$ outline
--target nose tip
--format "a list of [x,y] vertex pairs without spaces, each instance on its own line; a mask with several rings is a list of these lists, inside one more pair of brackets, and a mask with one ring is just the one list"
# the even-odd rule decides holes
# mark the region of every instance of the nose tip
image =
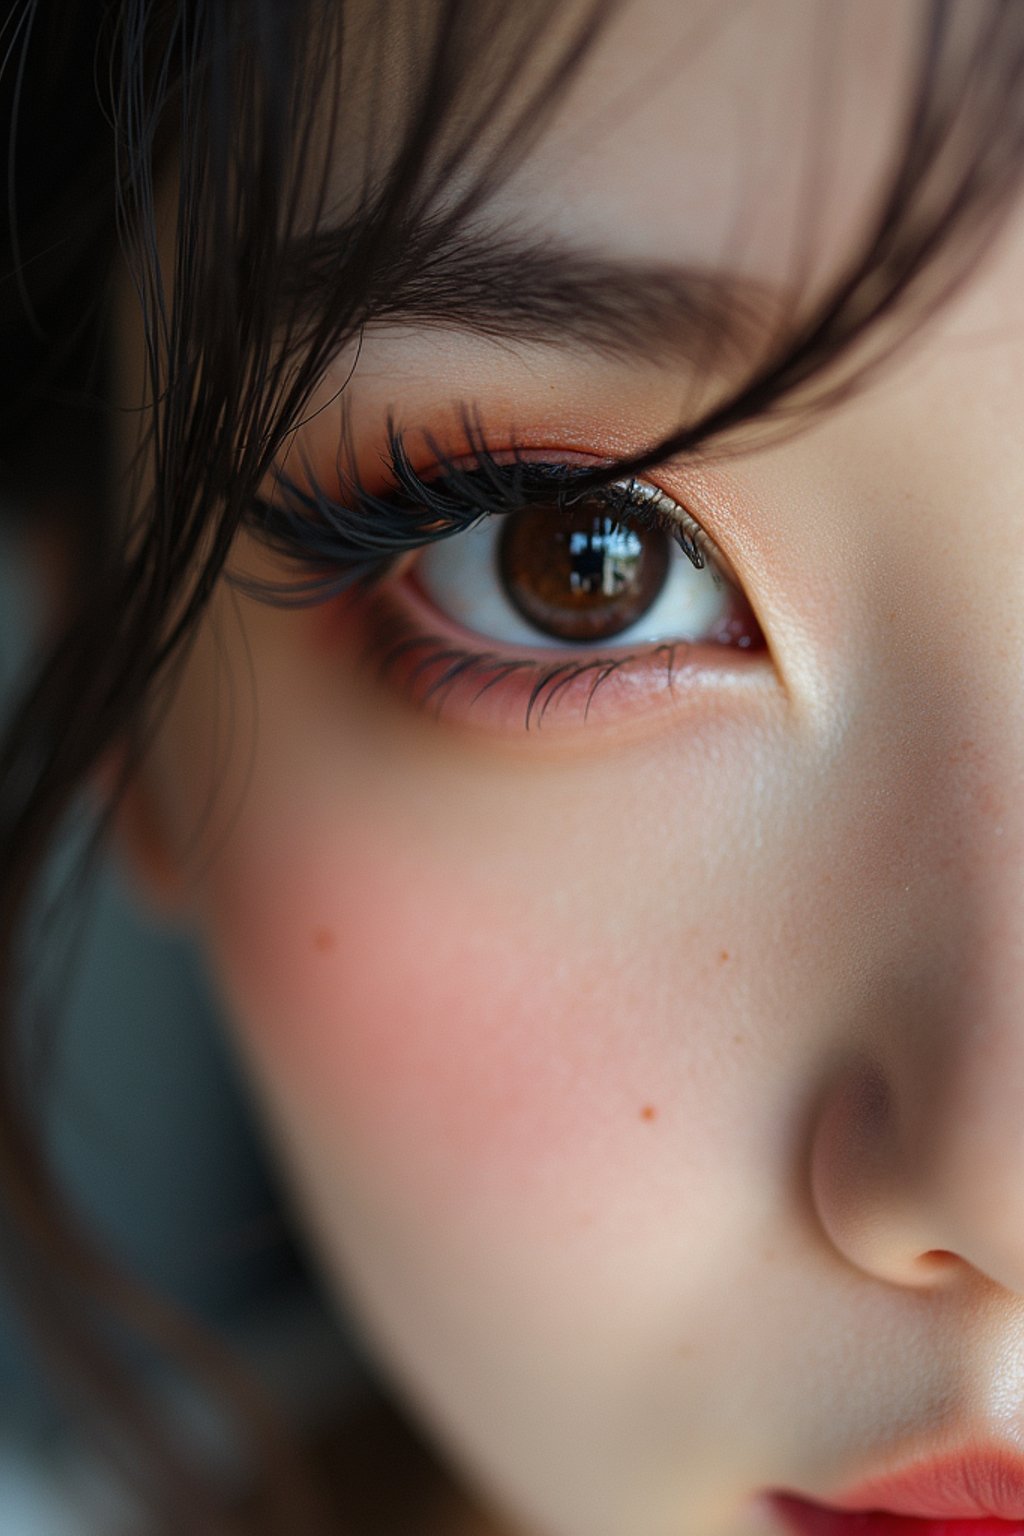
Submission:
[[[834,1250],[848,1263],[883,1283],[924,1290],[983,1280],[1024,1297],[1024,1112],[1001,1134],[990,1126],[986,1137],[975,1136],[955,1094],[914,1106],[897,1086],[895,1076],[875,1060],[860,1059],[838,1073],[821,1098],[814,1120],[810,1152],[810,1187],[818,1224]],[[920,1078],[919,1091],[926,1092],[927,1078]]]

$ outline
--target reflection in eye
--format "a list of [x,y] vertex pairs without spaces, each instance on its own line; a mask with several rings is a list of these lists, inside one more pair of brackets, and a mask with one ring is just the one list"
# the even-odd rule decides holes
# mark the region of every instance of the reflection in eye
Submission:
[[691,535],[684,554],[682,510],[656,490],[631,482],[621,493],[643,511],[643,521],[625,511],[617,518],[609,508],[609,490],[583,499],[564,509],[539,504],[483,522],[423,552],[415,564],[414,581],[440,613],[482,638],[511,646],[643,645],[663,641],[744,641],[729,630],[740,594],[720,574],[711,555],[698,554]]
[[584,641],[606,640],[618,635],[646,614],[664,587],[669,565],[669,540],[661,530],[640,531],[618,523],[601,511],[590,511],[585,504],[555,521],[541,509],[531,509],[508,520],[501,533],[498,562],[504,587],[519,613],[546,635],[565,640]]

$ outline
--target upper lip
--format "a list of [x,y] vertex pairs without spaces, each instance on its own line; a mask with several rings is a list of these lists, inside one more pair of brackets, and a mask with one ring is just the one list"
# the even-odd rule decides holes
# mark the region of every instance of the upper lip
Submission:
[[873,1477],[826,1499],[833,1508],[852,1511],[882,1511],[900,1515],[939,1519],[971,1519],[985,1516],[1017,1521],[1024,1519],[1024,1455],[1005,1446],[977,1447],[955,1454],[918,1458],[904,1465],[900,1471]]

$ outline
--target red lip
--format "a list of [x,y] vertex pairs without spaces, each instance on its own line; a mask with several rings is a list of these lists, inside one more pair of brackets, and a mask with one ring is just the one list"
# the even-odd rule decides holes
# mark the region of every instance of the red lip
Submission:
[[774,1495],[770,1506],[796,1536],[1024,1536],[1024,1522],[990,1517],[964,1519],[948,1518],[919,1518],[878,1510],[845,1511],[787,1495]]
[[917,1460],[899,1473],[873,1478],[830,1497],[828,1504],[819,1504],[793,1492],[780,1492],[771,1498],[776,1511],[799,1536],[845,1536],[858,1530],[866,1536],[976,1536],[1024,1536],[1024,1457],[1007,1450]]

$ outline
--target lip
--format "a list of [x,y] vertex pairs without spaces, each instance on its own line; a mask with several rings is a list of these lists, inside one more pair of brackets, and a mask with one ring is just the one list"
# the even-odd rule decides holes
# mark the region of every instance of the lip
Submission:
[[845,1536],[858,1530],[870,1536],[954,1536],[1024,1536],[1024,1457],[1005,1448],[916,1460],[896,1473],[873,1477],[829,1497],[828,1503],[819,1503],[794,1490],[777,1490],[770,1498],[775,1510],[798,1536]]
[[770,1506],[794,1536],[1024,1536],[1024,1521],[990,1517],[960,1519],[953,1517],[923,1518],[877,1509],[845,1510],[790,1495],[771,1495]]

